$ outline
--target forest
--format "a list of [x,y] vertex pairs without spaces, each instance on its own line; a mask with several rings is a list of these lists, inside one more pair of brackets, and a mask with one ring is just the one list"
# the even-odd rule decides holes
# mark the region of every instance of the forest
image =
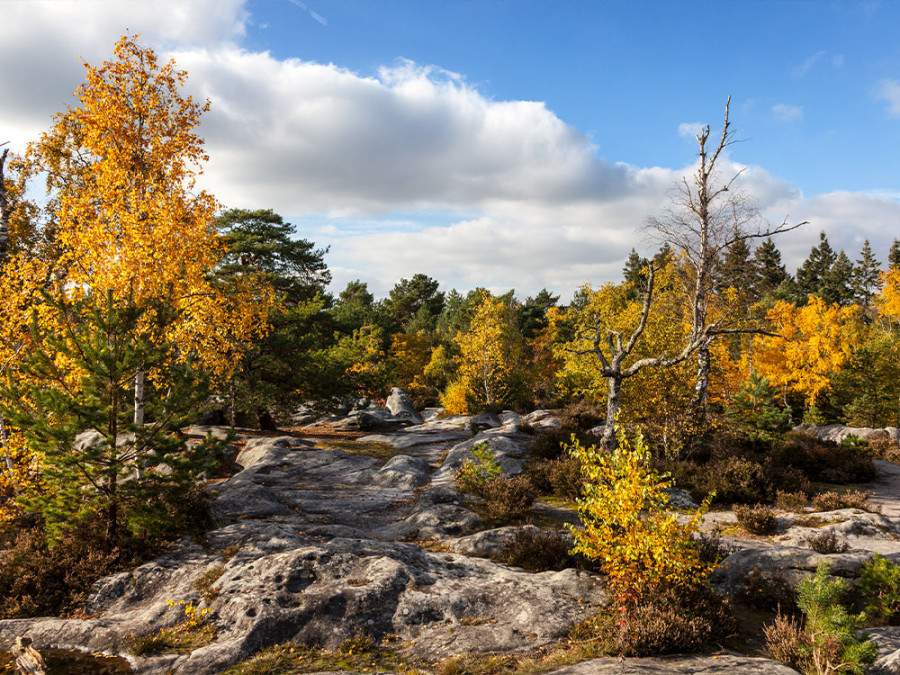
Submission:
[[[112,61],[87,69],[76,105],[56,115],[51,127],[21,155],[3,147],[0,166],[0,524],[8,573],[0,572],[2,618],[72,609],[96,575],[121,569],[165,550],[166,543],[211,527],[202,477],[214,474],[224,445],[213,437],[192,443],[179,430],[196,423],[274,431],[384,401],[395,386],[404,390],[417,408],[440,407],[444,416],[550,409],[572,424],[553,438],[563,448],[571,431],[580,434],[571,451],[583,464],[587,485],[602,485],[603,460],[588,444],[616,454],[639,432],[639,457],[701,498],[715,491],[703,504],[774,502],[777,491],[814,490],[781,462],[773,474],[772,461],[796,424],[900,427],[900,238],[887,250],[835,251],[815,223],[769,223],[739,186],[739,176],[724,175],[722,155],[735,139],[727,106],[721,136],[700,131],[697,163],[662,214],[647,214],[646,233],[655,250],[644,257],[633,248],[616,282],[582,286],[566,304],[551,288],[522,299],[514,291],[446,290],[425,272],[398,280],[386,298],[376,299],[361,279],[333,295],[327,253],[263,203],[258,210],[234,209],[196,186],[206,157],[197,127],[208,106],[182,93],[187,74],[124,37]],[[813,243],[800,268],[788,271],[778,247],[778,234],[800,227]],[[634,603],[636,580],[621,581],[623,607]],[[579,543],[580,552],[597,559],[596,533]],[[686,531],[653,530],[668,547]],[[65,568],[72,583],[66,587],[49,582]],[[658,484],[638,466],[635,480]]]

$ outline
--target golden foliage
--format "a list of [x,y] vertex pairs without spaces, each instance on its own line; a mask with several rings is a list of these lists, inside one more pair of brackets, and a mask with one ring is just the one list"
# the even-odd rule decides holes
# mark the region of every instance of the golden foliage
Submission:
[[650,454],[639,435],[632,444],[622,435],[616,450],[610,451],[582,447],[576,440],[569,450],[581,463],[585,482],[582,496],[577,502],[584,528],[570,528],[575,540],[575,551],[599,562],[620,607],[629,607],[663,589],[673,587],[693,587],[706,583],[714,566],[701,560],[692,534],[697,531],[708,504],[708,499],[687,523],[682,523],[675,514],[666,512],[669,498],[665,490],[673,484],[667,476],[656,473],[650,466]]
[[501,299],[486,294],[477,308],[468,329],[454,337],[461,353],[459,371],[463,381],[478,404],[491,407],[510,403],[516,392],[517,372],[520,368],[523,350],[523,338],[517,326],[513,308]]
[[767,314],[776,336],[757,336],[754,341],[754,368],[760,375],[779,387],[784,387],[804,395],[809,405],[813,405],[817,397],[829,384],[831,375],[839,371],[850,359],[861,342],[864,330],[862,309],[858,306],[829,305],[818,296],[809,296],[809,303],[801,308],[780,300]]
[[[212,224],[217,201],[205,191],[194,192],[198,164],[206,159],[200,138],[193,132],[208,104],[201,106],[179,92],[187,76],[170,62],[160,67],[153,51],[139,46],[134,36],[120,39],[115,48],[116,59],[97,68],[86,64],[87,81],[76,92],[81,105],[58,115],[51,130],[29,148],[27,173],[46,172],[57,257],[53,260],[34,260],[24,253],[13,257],[2,273],[0,296],[7,300],[1,314],[20,331],[38,303],[37,288],[87,301],[112,295],[116,304],[130,303],[145,308],[138,336],[156,343],[178,344],[178,358],[200,357],[208,368],[226,376],[231,367],[230,354],[234,345],[264,332],[272,291],[251,279],[226,293],[211,282],[207,275],[222,255],[223,245]],[[159,308],[175,312],[175,320],[161,318]],[[40,316],[42,326],[54,319],[50,316]]]
[[882,273],[883,286],[882,295],[878,302],[879,309],[883,316],[896,320],[900,320],[900,268],[892,268]]

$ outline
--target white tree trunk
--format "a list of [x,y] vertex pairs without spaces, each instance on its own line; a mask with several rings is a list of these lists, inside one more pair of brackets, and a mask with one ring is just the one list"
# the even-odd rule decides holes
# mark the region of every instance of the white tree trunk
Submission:
[[144,394],[144,386],[145,374],[142,368],[136,373],[134,383],[134,424],[137,426],[143,426],[144,422],[145,403]]

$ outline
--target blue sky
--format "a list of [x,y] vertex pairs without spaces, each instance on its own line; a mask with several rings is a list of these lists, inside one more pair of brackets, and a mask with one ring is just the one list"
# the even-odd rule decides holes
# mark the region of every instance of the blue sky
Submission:
[[44,128],[82,78],[78,58],[97,64],[110,56],[114,39],[126,30],[142,33],[142,41],[189,70],[191,92],[213,103],[200,130],[210,150],[205,183],[225,205],[276,209],[299,227],[300,235],[329,246],[336,291],[356,277],[382,295],[401,277],[424,271],[450,287],[516,288],[522,296],[546,286],[566,296],[581,283],[615,279],[630,248],[651,249],[640,227],[667,206],[666,195],[696,159],[696,124],[720,125],[726,97],[732,95],[732,120],[743,142],[730,149],[728,170],[746,169],[741,182],[770,220],[810,220],[810,225],[779,240],[790,268],[800,263],[823,230],[854,258],[868,237],[882,260],[893,237],[900,237],[900,3],[785,1],[654,2],[335,0],[152,0],[124,3],[111,0],[1,0],[6,20],[0,26],[0,58],[14,67],[0,72],[0,132],[20,147]]
[[258,0],[248,4],[252,19],[245,44],[276,56],[334,63],[366,76],[401,57],[462,74],[469,83],[496,100],[543,100],[557,116],[594,139],[602,156],[640,166],[675,166],[687,161],[694,149],[693,140],[674,133],[685,120],[718,122],[726,96],[734,96],[734,118],[747,142],[739,151],[742,161],[764,165],[811,193],[839,190],[896,190],[900,125],[879,98],[882,83],[900,74],[900,4],[807,1],[617,2],[511,2],[305,2],[306,11],[290,1]]

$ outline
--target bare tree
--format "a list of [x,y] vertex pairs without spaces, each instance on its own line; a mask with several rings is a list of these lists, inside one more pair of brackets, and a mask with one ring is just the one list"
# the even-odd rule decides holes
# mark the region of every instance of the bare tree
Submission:
[[777,225],[770,224],[762,215],[755,200],[734,185],[745,169],[739,170],[726,179],[721,178],[720,164],[723,152],[737,141],[729,119],[730,95],[726,102],[723,128],[717,144],[710,148],[710,128],[707,124],[696,137],[699,147],[699,166],[691,176],[683,178],[675,193],[672,207],[660,218],[649,218],[648,226],[656,240],[670,245],[684,254],[683,281],[691,315],[690,344],[694,345],[697,356],[697,370],[691,404],[692,419],[701,420],[705,417],[710,373],[710,344],[726,334],[763,332],[742,322],[745,317],[726,312],[712,321],[710,315],[711,303],[715,297],[716,274],[725,252],[736,243],[771,236],[798,228],[807,222],[791,225],[785,220]]
[[[9,151],[6,147],[0,154],[0,259],[7,250],[9,239],[9,224],[12,208],[6,187],[4,170]],[[0,144],[0,147],[7,144],[8,142]]]
[[687,341],[680,352],[671,356],[664,354],[637,360],[626,368],[624,362],[638,345],[645,330],[652,306],[655,289],[656,269],[652,262],[648,267],[647,281],[643,297],[640,318],[636,327],[626,339],[621,332],[603,324],[598,316],[593,316],[593,325],[579,332],[577,337],[592,343],[590,348],[578,350],[570,349],[569,352],[576,355],[591,355],[599,361],[601,375],[607,379],[607,406],[605,427],[601,439],[601,446],[612,451],[617,445],[616,422],[621,402],[621,395],[623,382],[647,367],[669,367],[685,360],[702,344],[691,336]]

